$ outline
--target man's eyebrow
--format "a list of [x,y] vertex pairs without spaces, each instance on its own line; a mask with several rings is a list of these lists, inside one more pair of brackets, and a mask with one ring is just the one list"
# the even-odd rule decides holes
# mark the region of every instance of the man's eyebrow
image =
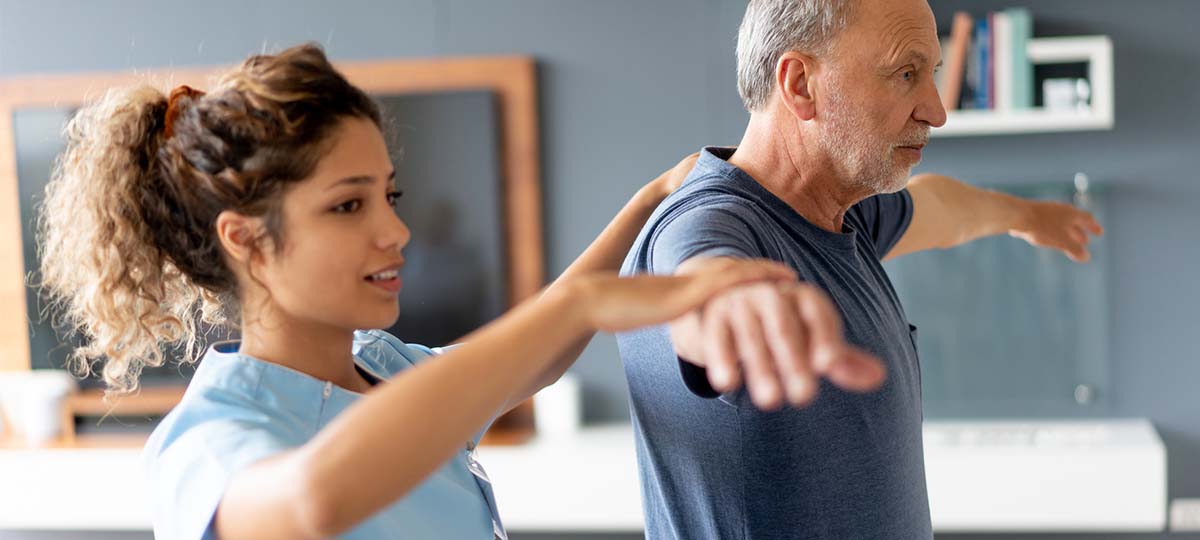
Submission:
[[930,63],[929,57],[923,53],[919,51],[910,51],[902,57],[902,63],[907,63],[914,62],[926,64]]

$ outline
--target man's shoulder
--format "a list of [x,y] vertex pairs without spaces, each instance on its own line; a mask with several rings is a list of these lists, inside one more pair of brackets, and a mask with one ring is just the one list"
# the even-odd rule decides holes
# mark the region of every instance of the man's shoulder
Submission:
[[691,178],[674,193],[669,196],[660,206],[655,226],[662,227],[683,216],[706,216],[716,218],[723,216],[742,216],[747,217],[761,213],[761,205],[753,193],[733,179],[711,172]]

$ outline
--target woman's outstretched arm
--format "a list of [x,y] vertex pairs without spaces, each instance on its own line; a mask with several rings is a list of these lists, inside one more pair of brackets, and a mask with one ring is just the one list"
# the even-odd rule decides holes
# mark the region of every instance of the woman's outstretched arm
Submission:
[[[658,205],[677,188],[691,171],[698,157],[697,153],[687,157],[640,189],[626,204],[588,247],[546,290],[551,291],[574,276],[600,271],[617,272],[641,230]],[[529,398],[546,386],[558,380],[583,352],[595,333],[587,331],[574,342],[538,377],[525,389],[515,395],[506,406],[505,410],[512,408]]]
[[755,280],[795,280],[793,271],[769,261],[725,262],[692,275],[675,277],[646,276],[622,279],[609,273],[577,275],[559,283],[540,298],[525,303],[471,335],[464,344],[444,354],[438,361],[419,364],[369,393],[303,446],[266,459],[237,474],[223,495],[214,521],[221,539],[327,538],[342,533],[404,496],[462,448],[465,441],[523,392],[575,343],[597,331],[615,331],[668,321],[692,310],[723,289]]

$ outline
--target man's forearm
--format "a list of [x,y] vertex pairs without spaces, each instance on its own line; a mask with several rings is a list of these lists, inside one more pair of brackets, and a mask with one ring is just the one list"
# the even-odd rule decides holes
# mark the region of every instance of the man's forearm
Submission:
[[984,237],[1022,229],[1029,218],[1030,203],[1017,197],[1002,193],[975,187],[945,176],[933,174],[923,174],[911,178],[908,187],[914,206],[914,216],[909,228],[894,249],[888,254],[889,258],[927,249],[953,247]]
[[912,180],[916,185],[910,188],[920,190],[929,189],[932,195],[937,198],[946,217],[946,230],[950,233],[947,244],[939,247],[954,247],[982,237],[1005,233],[1021,228],[1027,217],[1028,201],[1007,194],[975,187],[946,176],[927,174],[916,177]]

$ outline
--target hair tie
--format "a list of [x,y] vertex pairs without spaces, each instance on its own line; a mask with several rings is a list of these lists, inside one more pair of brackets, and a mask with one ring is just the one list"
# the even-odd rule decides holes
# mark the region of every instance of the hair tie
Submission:
[[204,92],[190,87],[186,85],[181,85],[172,90],[168,97],[168,103],[164,119],[164,130],[165,138],[169,139],[173,134],[174,123],[180,113],[180,109],[178,105],[179,98],[183,96],[194,99],[204,96]]

